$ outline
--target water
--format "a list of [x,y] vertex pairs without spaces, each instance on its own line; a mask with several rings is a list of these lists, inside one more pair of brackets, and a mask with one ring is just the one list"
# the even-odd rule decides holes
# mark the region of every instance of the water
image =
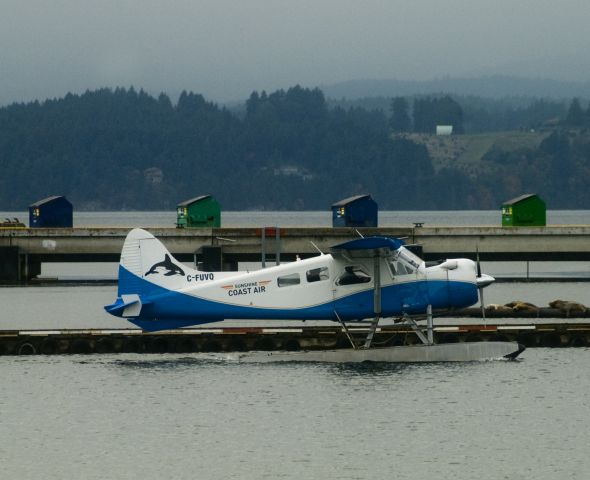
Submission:
[[204,359],[203,355],[140,355],[0,357],[2,384],[0,391],[0,454],[3,478],[10,479],[184,479],[419,479],[586,479],[590,463],[587,453],[590,431],[586,426],[590,411],[590,378],[586,368],[590,361],[590,349],[528,349],[520,361],[473,362],[464,364],[335,366],[314,364],[236,364],[230,361]]

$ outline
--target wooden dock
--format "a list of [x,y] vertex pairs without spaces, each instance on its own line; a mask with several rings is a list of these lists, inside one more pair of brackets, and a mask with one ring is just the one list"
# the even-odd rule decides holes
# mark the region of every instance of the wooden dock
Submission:
[[[0,331],[0,355],[143,353],[187,353],[212,352],[277,351],[319,350],[351,347],[348,339],[340,326],[301,327],[217,328],[212,324],[205,327],[150,333],[145,333],[138,329],[22,330]],[[544,321],[526,321],[522,320],[509,322],[465,323],[445,322],[434,329],[435,342],[442,343],[471,341],[516,341],[529,348],[540,347],[586,347],[590,345],[590,322],[567,319],[556,319]],[[374,341],[377,346],[413,345],[419,343],[419,339],[409,327],[401,325],[391,325],[378,328]],[[363,342],[369,327],[368,325],[351,325],[349,330],[359,343]]]

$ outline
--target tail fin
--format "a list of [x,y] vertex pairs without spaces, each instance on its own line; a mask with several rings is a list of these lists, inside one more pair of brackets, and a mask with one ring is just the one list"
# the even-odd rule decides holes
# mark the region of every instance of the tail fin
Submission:
[[185,271],[191,270],[175,260],[163,244],[147,231],[140,229],[134,229],[127,235],[121,254],[118,276],[118,297],[113,304],[105,306],[106,311],[116,316],[128,318],[140,317],[146,308],[149,310],[151,304],[150,295],[160,293],[164,289],[172,290],[182,288],[185,284]]
[[159,240],[150,233],[142,229],[134,229],[127,236],[122,250],[119,268],[119,278],[118,295],[141,294],[147,294],[154,290],[153,286],[169,289],[181,288],[185,283],[185,271],[190,270],[175,259]]

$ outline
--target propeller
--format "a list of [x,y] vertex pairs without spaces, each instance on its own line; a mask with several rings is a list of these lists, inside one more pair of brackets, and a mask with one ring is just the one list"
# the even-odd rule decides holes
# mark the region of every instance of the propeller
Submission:
[[479,255],[479,251],[476,245],[476,283],[478,290],[480,302],[481,313],[484,324],[486,324],[484,296],[483,289],[495,281],[495,278],[490,275],[484,274],[482,273]]

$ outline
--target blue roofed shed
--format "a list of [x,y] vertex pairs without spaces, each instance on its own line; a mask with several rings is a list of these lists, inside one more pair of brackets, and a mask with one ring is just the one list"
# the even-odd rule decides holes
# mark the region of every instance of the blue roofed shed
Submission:
[[341,200],[332,205],[333,221],[333,227],[378,227],[378,205],[368,194],[351,197]]
[[51,196],[36,202],[29,206],[29,224],[30,228],[71,228],[73,225],[73,205],[67,200],[65,196]]

